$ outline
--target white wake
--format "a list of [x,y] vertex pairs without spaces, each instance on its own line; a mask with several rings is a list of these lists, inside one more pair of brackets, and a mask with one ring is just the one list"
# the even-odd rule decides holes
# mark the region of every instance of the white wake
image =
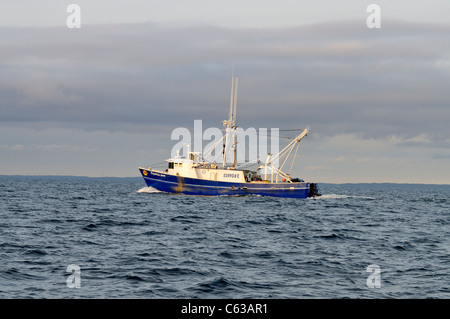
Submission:
[[136,191],[138,193],[157,193],[162,192],[152,187],[144,187]]
[[323,199],[346,199],[350,198],[367,199],[375,199],[374,197],[364,196],[349,195],[333,194],[326,194],[316,197],[311,198],[316,200]]

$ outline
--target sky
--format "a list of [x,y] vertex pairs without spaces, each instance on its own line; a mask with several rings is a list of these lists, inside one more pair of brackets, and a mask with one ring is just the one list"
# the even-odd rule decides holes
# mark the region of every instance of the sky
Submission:
[[[111,0],[67,1],[55,0],[39,1],[24,0],[20,1],[0,1],[0,174],[15,175],[139,176],[138,167],[160,162],[168,158],[176,141],[171,140],[171,132],[178,127],[193,129],[194,120],[202,119],[204,128],[221,127],[228,114],[233,64],[239,79],[237,123],[240,127],[292,129],[310,127],[310,133],[301,143],[294,174],[308,181],[337,183],[378,182],[450,184],[450,36],[450,1],[359,1],[298,1],[290,0],[268,1],[178,1]],[[71,13],[65,11],[72,2],[81,7],[81,28],[68,28],[66,22]],[[372,3],[380,5],[381,28],[368,28],[366,21],[371,14],[366,8]]]

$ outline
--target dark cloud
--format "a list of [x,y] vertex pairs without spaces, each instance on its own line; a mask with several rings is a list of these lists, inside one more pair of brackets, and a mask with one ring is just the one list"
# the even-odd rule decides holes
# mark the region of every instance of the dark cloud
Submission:
[[223,28],[208,26],[174,27],[153,24],[86,26],[76,31],[61,27],[43,28],[0,28],[0,121],[19,123],[51,123],[62,126],[69,125],[88,130],[95,127],[116,131],[170,130],[179,126],[191,126],[194,119],[204,119],[204,127],[221,125],[220,121],[227,117],[232,63],[236,62],[236,72],[239,76],[238,121],[242,127],[302,127],[310,125],[322,135],[356,133],[368,137],[402,134],[413,136],[426,133],[443,138],[448,135],[450,62],[450,26],[385,20],[381,29],[372,31],[359,21],[347,21],[290,28]]

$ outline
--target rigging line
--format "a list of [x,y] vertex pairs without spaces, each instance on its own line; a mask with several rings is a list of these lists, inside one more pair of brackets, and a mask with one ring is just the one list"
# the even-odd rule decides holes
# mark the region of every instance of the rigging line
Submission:
[[[284,160],[282,165],[280,166],[279,167],[280,170],[283,168],[286,162],[289,158],[293,149],[295,146],[293,147],[291,147],[288,154],[287,154],[285,159]],[[281,160],[281,157],[280,158]]]
[[215,144],[211,145],[209,149],[204,150],[203,154],[207,154],[210,153],[219,146],[219,145],[223,140],[226,137],[224,136],[218,140]]
[[295,143],[294,145],[295,140],[291,142],[290,142],[284,149],[277,154],[272,157],[271,160],[273,162],[276,157],[278,160],[282,158],[291,148],[295,147]]
[[[216,162],[217,159],[222,155],[223,155],[222,152],[218,151],[217,151],[215,156],[213,158],[212,156],[212,151],[215,149],[211,149],[211,151],[210,151],[203,156],[203,158],[205,158],[212,157],[212,159],[207,159],[210,161]],[[220,144],[216,143],[217,144],[216,149],[219,146],[219,145]]]
[[[273,137],[272,135],[259,133],[247,132],[237,132],[234,134],[240,134],[244,133],[249,135],[251,134],[255,135],[259,135],[269,137]],[[288,137],[282,136],[278,136],[279,139],[293,139],[296,137]]]
[[167,161],[164,161],[156,163],[151,163],[150,166],[154,166],[162,164],[163,164]]
[[297,155],[300,143],[301,142],[298,142],[296,151],[295,152],[294,157],[292,161],[291,167],[289,173],[289,175],[291,175],[292,169]]
[[246,162],[248,163],[244,163],[238,166],[239,169],[241,169],[245,167],[249,167],[257,165],[259,165],[259,163],[255,162]]

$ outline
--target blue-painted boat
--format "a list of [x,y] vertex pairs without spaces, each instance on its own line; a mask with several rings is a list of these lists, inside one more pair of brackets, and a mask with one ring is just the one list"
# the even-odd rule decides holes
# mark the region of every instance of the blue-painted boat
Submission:
[[[147,185],[160,191],[170,193],[176,193],[190,195],[215,196],[232,196],[255,195],[294,198],[304,198],[320,196],[316,183],[306,182],[298,178],[294,178],[282,171],[280,166],[274,166],[282,156],[289,156],[294,155],[294,161],[298,148],[298,144],[308,133],[310,129],[303,129],[299,135],[294,138],[292,142],[276,155],[269,155],[266,161],[255,170],[241,169],[237,167],[236,156],[236,114],[237,86],[238,78],[233,75],[230,103],[230,111],[229,120],[223,121],[224,129],[222,166],[215,162],[206,162],[201,154],[194,152],[187,152],[185,157],[175,156],[167,160],[169,166],[164,170],[157,170],[150,167],[140,167],[139,169]],[[230,147],[233,151],[233,160],[229,164],[226,159]],[[296,146],[296,152],[292,151]],[[286,163],[286,158],[282,164]]]

